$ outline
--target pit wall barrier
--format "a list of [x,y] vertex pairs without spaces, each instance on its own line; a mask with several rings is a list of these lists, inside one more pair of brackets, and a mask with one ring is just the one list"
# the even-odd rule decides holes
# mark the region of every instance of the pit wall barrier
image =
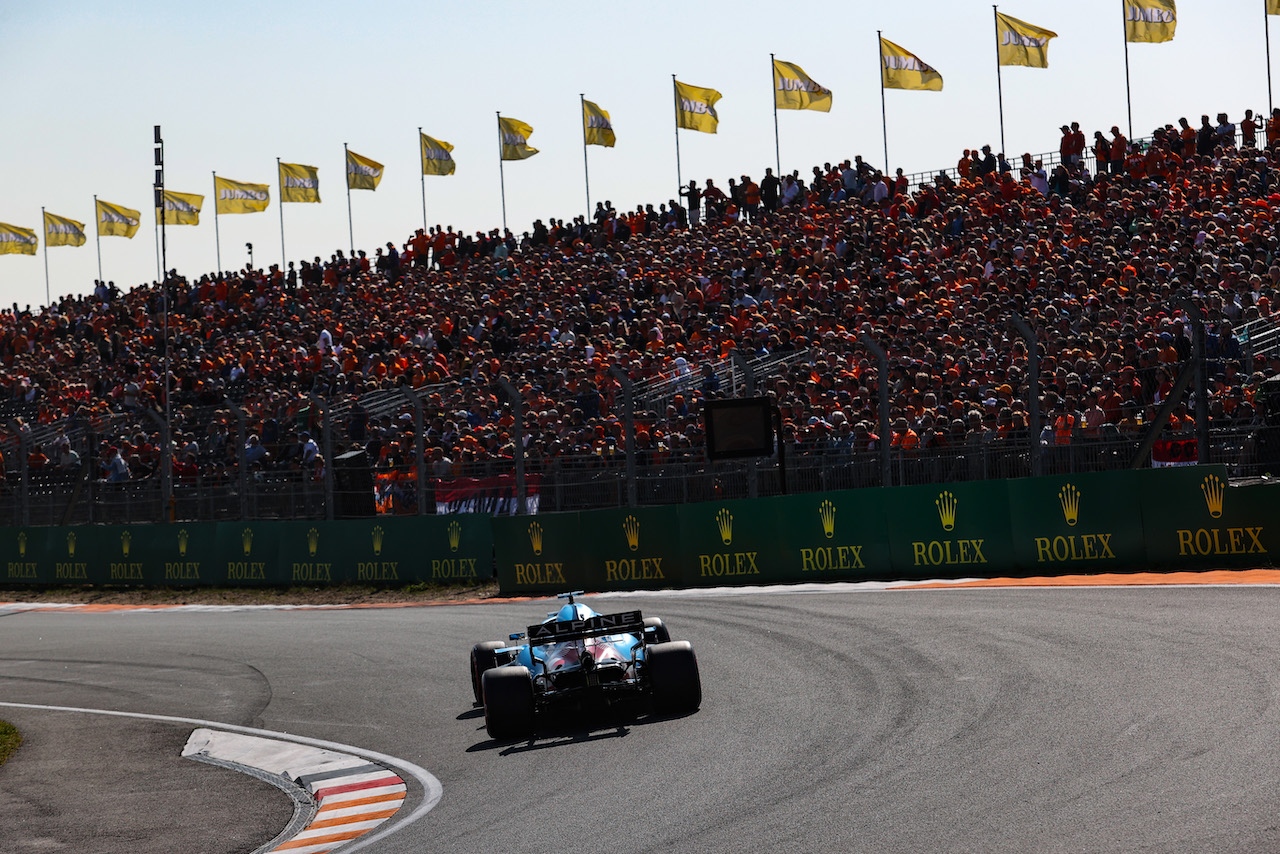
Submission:
[[503,594],[546,593],[575,589],[602,591],[843,580],[886,580],[1049,575],[1272,565],[1280,553],[1280,485],[1229,486],[1225,466],[1195,466],[1143,470],[860,490],[646,508],[630,508],[522,517],[499,517],[492,520],[499,583]]
[[492,578],[493,545],[490,518],[479,514],[317,522],[266,522],[7,528],[0,529],[0,552],[6,584],[56,585],[61,584],[141,586],[272,586],[344,584],[462,583]]

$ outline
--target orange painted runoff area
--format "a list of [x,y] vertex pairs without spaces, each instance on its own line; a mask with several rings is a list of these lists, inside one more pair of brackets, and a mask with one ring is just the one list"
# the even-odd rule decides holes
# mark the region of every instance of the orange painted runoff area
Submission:
[[1050,577],[978,579],[953,582],[932,582],[895,587],[891,590],[945,589],[962,588],[1116,586],[1280,584],[1280,569],[1251,569],[1247,570],[1215,570],[1199,572],[1141,573],[1116,573],[1092,575],[1070,575]]

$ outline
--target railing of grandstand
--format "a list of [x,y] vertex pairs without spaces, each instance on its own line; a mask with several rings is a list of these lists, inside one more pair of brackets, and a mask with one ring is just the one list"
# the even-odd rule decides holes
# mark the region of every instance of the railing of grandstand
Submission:
[[[661,412],[672,402],[677,394],[686,394],[700,387],[704,380],[704,374],[689,372],[661,376],[637,383],[635,387],[635,397],[641,408]],[[747,364],[758,381],[777,375],[791,365],[808,360],[808,349],[780,354],[762,356],[747,360]],[[732,359],[726,357],[709,362],[721,396],[740,396],[736,393],[743,385],[743,373]]]
[[1261,356],[1267,356],[1280,350],[1280,320],[1259,317],[1243,323],[1234,330],[1236,336],[1240,341],[1245,353],[1252,357]]

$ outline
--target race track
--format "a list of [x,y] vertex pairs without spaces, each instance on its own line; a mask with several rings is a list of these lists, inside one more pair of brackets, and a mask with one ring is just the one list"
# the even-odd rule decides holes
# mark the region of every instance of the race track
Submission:
[[[688,593],[586,598],[599,611],[639,608],[666,619],[673,636],[694,642],[705,686],[702,711],[680,719],[577,719],[530,743],[494,744],[471,702],[466,656],[472,642],[505,637],[553,609],[548,601],[357,611],[264,611],[77,614],[38,612],[0,616],[0,701],[111,709],[214,720],[339,742],[414,762],[440,779],[444,796],[430,813],[366,850],[393,852],[751,852],[758,851],[957,852],[1247,852],[1280,850],[1280,665],[1280,590],[1269,586],[1101,589]],[[232,772],[192,765],[206,775],[198,795],[168,806],[210,853],[252,850],[226,835],[226,820],[209,803],[281,798],[277,791],[237,792]],[[174,734],[131,726],[109,746],[157,763],[173,761]],[[0,708],[0,714],[36,737],[65,716]],[[174,840],[137,839],[133,854],[169,853]],[[265,841],[278,830],[275,812],[260,811]],[[0,789],[22,772],[20,758],[0,771]],[[86,825],[96,820],[87,806],[67,812]],[[77,778],[68,774],[63,797],[74,797]]]

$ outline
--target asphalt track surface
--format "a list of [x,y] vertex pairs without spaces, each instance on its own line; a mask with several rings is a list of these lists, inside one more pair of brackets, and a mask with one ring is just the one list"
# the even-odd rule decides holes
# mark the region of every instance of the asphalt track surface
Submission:
[[[746,852],[763,851],[960,852],[1272,852],[1280,850],[1280,588],[1234,586],[655,595],[587,598],[598,611],[640,609],[665,618],[674,636],[694,642],[703,676],[704,704],[697,714],[675,719],[577,716],[549,728],[532,742],[494,744],[471,702],[466,656],[472,642],[499,638],[545,616],[549,601],[361,611],[72,614],[39,612],[0,617],[0,700],[103,708],[217,720],[345,743],[414,762],[440,778],[444,796],[430,813],[367,850],[391,852]],[[91,830],[107,820],[124,828],[186,734],[168,727],[128,725],[107,736],[71,741],[54,782],[25,798],[49,758],[26,747],[0,773],[5,825],[39,831],[44,842],[14,849],[14,832],[0,827],[0,852],[61,851],[60,842],[79,832],[76,853],[123,850],[94,840]],[[129,840],[132,853],[248,851],[277,832],[290,811],[283,795],[226,771],[190,763],[198,784],[160,794]],[[103,799],[76,800],[80,766],[118,767],[119,816],[103,816]],[[0,709],[40,745],[69,715]],[[255,807],[233,833],[226,810]],[[181,831],[146,834],[161,825]]]

